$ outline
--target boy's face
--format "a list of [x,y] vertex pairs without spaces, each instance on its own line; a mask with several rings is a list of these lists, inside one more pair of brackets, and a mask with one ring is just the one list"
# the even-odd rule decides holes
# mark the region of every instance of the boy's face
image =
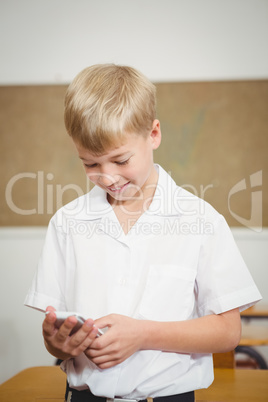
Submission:
[[153,186],[157,181],[157,174],[153,162],[153,150],[159,147],[161,140],[160,122],[156,119],[153,123],[152,129],[146,138],[141,135],[128,135],[127,140],[124,144],[116,148],[112,149],[101,155],[95,155],[88,150],[75,143],[80,158],[83,162],[85,170],[89,180],[106,191],[108,199],[112,205],[115,201],[123,203],[131,203],[132,201],[143,200],[148,197],[150,193],[154,192]]

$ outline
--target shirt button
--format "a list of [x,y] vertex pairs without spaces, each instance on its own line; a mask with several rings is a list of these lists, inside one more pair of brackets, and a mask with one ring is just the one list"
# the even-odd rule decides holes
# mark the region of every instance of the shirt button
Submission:
[[120,278],[119,280],[119,284],[122,286],[124,286],[126,283],[126,279],[124,278]]

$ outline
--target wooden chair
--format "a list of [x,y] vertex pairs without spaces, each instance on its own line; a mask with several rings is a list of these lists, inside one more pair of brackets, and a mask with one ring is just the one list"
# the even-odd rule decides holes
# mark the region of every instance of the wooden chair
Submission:
[[214,368],[230,368],[234,369],[235,367],[235,352],[233,349],[232,351],[224,353],[214,353],[213,356],[213,360]]
[[[213,354],[213,358],[214,368],[240,368],[261,369],[268,369],[268,366],[264,358],[256,350],[251,347],[243,346],[238,346],[235,350],[225,353],[217,353]],[[245,358],[239,359],[240,354]]]

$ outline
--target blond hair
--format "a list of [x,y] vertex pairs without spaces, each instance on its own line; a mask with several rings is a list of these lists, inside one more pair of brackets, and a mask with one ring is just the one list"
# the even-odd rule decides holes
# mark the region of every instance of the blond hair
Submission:
[[115,64],[100,64],[91,66],[85,69],[78,74],[68,88],[65,99],[65,112],[64,116],[65,124],[68,134],[77,142],[85,148],[96,154],[100,154],[115,146],[123,144],[126,139],[126,135],[131,133],[140,134],[146,136],[149,131],[156,116],[156,91],[155,87],[145,76],[135,69],[131,67],[114,65]]

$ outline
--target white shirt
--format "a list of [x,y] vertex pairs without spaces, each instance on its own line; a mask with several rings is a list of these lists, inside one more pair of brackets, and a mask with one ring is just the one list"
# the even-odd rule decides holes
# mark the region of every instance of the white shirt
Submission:
[[[152,204],[131,229],[129,233],[125,235],[107,199],[104,191],[96,186],[87,194],[70,203],[58,211],[50,222],[43,251],[35,277],[25,301],[26,305],[43,310],[50,304],[58,310],[77,311],[86,317],[95,319],[111,313],[123,314],[138,319],[147,319],[161,321],[179,321],[214,313],[218,314],[239,307],[241,311],[262,298],[238,250],[228,226],[223,217],[207,203],[179,187],[162,168],[158,166],[159,176],[158,184]],[[114,396],[141,399],[182,393],[209,386],[213,380],[213,363],[211,354],[190,354],[170,353],[152,350],[143,350],[137,352],[121,364],[106,370],[99,369],[83,354],[76,358],[68,360],[63,363],[71,387],[82,389],[89,387],[93,394],[113,398]]]

